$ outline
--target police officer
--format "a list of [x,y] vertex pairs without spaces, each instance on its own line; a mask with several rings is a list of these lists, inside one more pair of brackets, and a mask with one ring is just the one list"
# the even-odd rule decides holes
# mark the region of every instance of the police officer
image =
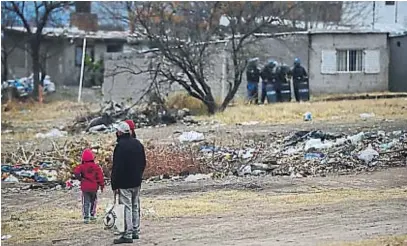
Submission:
[[279,70],[277,61],[271,60],[269,60],[267,64],[263,69],[261,73],[262,83],[262,88],[261,103],[264,103],[266,96],[267,92],[266,91],[266,85],[270,83],[273,84],[276,91],[277,97],[277,101],[279,97],[278,91],[279,93],[280,88],[279,84],[280,86]]
[[299,94],[299,84],[304,81],[308,78],[308,75],[304,67],[302,66],[299,58],[295,58],[294,61],[294,66],[291,71],[291,73],[290,73],[293,78],[294,93],[295,95],[296,101],[298,102],[300,101]]
[[257,104],[258,102],[258,85],[260,78],[260,70],[258,67],[258,58],[253,58],[248,61],[248,65],[246,70],[247,84],[248,99],[249,103],[255,102],[253,103]]

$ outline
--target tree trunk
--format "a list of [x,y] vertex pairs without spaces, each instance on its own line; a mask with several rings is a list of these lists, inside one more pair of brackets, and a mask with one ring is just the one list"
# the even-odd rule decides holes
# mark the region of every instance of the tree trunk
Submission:
[[7,81],[8,79],[8,60],[7,55],[3,53],[2,56],[2,64],[3,68],[2,75],[2,81]]
[[39,88],[41,84],[41,81],[39,77],[40,69],[40,59],[39,42],[36,41],[38,40],[34,40],[32,41],[31,42],[31,55],[32,61],[33,77],[34,81],[33,90],[33,95],[36,99],[39,95]]
[[208,102],[204,102],[207,108],[208,112],[209,115],[213,115],[217,112],[217,108],[218,108],[215,101],[212,101]]

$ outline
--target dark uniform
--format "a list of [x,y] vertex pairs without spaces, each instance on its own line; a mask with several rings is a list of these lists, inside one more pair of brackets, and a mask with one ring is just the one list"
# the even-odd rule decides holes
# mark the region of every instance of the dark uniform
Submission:
[[271,84],[273,84],[276,91],[277,96],[277,100],[279,100],[279,93],[280,89],[281,79],[279,71],[279,67],[277,66],[276,62],[269,62],[263,69],[261,73],[262,83],[262,88],[261,103],[264,103],[266,96],[267,92],[266,91],[266,85],[270,83]]
[[256,105],[258,102],[258,86],[260,79],[260,70],[257,66],[256,62],[252,60],[249,64],[246,71],[247,82],[247,86],[248,98],[249,103],[254,102]]
[[304,67],[302,66],[301,65],[299,59],[296,58],[294,62],[294,66],[291,70],[290,74],[293,78],[293,82],[294,90],[295,97],[297,102],[299,101],[299,93],[298,84],[304,81],[308,78],[308,75]]

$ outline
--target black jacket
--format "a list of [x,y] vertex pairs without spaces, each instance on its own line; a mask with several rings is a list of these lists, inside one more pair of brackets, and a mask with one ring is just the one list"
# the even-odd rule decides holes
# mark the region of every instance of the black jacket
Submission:
[[250,65],[247,68],[246,72],[247,82],[250,83],[259,83],[260,77],[260,71],[256,66]]
[[[294,66],[291,71],[291,74],[293,78],[293,80],[302,80],[306,77],[308,76],[306,71],[305,68],[300,65],[298,66]],[[298,79],[299,78],[301,79]]]
[[113,164],[111,176],[111,184],[113,190],[120,189],[134,188],[141,186],[142,178],[144,170],[146,166],[146,159],[144,147],[138,140],[132,137],[128,134],[119,137],[118,142],[114,150],[113,157]]

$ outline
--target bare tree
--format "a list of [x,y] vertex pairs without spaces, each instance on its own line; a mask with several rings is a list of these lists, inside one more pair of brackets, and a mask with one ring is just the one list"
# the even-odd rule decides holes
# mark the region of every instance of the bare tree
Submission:
[[43,83],[39,76],[41,69],[41,46],[44,36],[44,28],[49,25],[58,25],[61,11],[65,11],[72,3],[67,1],[36,1],[32,2],[18,1],[6,1],[2,3],[2,12],[15,16],[17,22],[23,26],[28,36],[28,41],[30,48],[30,53],[32,60],[32,68],[34,76],[34,96],[38,96],[39,86]]
[[[210,114],[224,110],[233,98],[242,82],[242,75],[245,69],[248,52],[247,47],[257,40],[253,37],[256,32],[269,31],[281,31],[284,24],[283,20],[295,6],[288,7],[286,3],[266,2],[158,2],[126,2],[120,4],[127,9],[127,15],[114,16],[128,23],[130,29],[134,28],[150,42],[152,48],[156,48],[162,59],[158,60],[163,64],[159,68],[158,74],[169,82],[178,84],[192,96],[202,101],[207,107]],[[213,92],[214,87],[210,77],[215,66],[220,64],[213,64],[213,57],[224,51],[230,53],[233,65],[233,80],[228,82],[227,93],[218,105],[215,99]],[[221,18],[227,19],[227,24],[221,22]]]

